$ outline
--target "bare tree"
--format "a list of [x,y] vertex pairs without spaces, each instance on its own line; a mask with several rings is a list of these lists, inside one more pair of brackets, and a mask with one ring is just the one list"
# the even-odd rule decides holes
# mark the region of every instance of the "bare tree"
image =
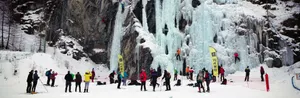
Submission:
[[4,48],[9,49],[9,44],[11,33],[11,25],[13,25],[14,24],[13,17],[12,2],[13,1],[9,0],[7,2],[8,7],[9,6],[7,15],[8,23],[8,27],[9,25],[8,30],[8,34],[6,46],[6,47]]
[[1,43],[1,49],[5,48],[4,47],[4,24],[5,16],[4,18],[5,11],[3,6],[1,7],[2,15],[2,24],[1,28],[2,26],[1,32],[2,30]]

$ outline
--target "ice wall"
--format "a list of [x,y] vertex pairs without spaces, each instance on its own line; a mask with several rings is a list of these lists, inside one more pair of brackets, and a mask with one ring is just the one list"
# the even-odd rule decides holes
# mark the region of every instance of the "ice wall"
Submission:
[[[156,12],[156,36],[155,34],[156,44],[160,47],[156,49],[157,53],[153,53],[154,60],[151,66],[155,68],[159,65],[161,65],[163,69],[166,69],[172,72],[174,68],[182,70],[182,60],[180,61],[176,60],[175,55],[177,49],[180,48],[184,52],[180,55],[187,59],[187,64],[197,70],[204,68],[211,70],[211,60],[208,47],[211,46],[217,49],[217,55],[219,59],[219,63],[223,65],[227,73],[231,73],[237,70],[243,70],[247,66],[253,67],[259,65],[258,54],[257,50],[259,44],[258,37],[261,33],[263,25],[263,19],[261,14],[265,12],[256,12],[252,10],[249,10],[249,4],[242,1],[242,2],[227,0],[228,4],[220,5],[210,0],[200,0],[202,4],[195,8],[193,8],[191,4],[192,0],[163,0],[163,2],[157,1],[155,2]],[[178,21],[181,16],[187,21],[187,24],[184,31],[180,31],[178,28]],[[241,61],[235,64],[233,55],[236,51],[239,53]],[[164,28],[166,24],[168,28],[168,33],[164,35]],[[213,41],[216,36],[217,42]],[[175,26],[175,22],[177,22],[177,26]],[[165,53],[167,49],[168,54]]]
[[[111,71],[116,70],[117,70],[118,66],[118,55],[121,54],[121,43],[122,37],[124,34],[124,30],[127,28],[123,28],[122,25],[125,20],[125,18],[128,12],[128,7],[125,7],[125,11],[122,13],[121,3],[120,5],[119,3],[118,11],[116,17],[117,15],[115,22],[114,30],[113,35],[111,50],[110,59],[110,69]],[[125,6],[127,5],[126,3]]]

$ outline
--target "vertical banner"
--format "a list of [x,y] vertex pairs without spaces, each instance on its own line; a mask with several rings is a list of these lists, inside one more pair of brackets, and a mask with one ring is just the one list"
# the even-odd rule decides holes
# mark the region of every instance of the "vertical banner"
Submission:
[[216,55],[216,51],[217,52],[213,47],[209,47],[209,50],[211,55],[212,63],[213,75],[217,77],[218,77],[218,59]]
[[124,77],[124,69],[125,71],[124,67],[124,63],[123,58],[119,53],[118,58],[119,70],[122,76]]

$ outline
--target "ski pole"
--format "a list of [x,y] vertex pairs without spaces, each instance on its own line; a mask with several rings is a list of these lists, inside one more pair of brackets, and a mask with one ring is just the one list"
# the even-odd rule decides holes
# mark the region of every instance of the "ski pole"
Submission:
[[46,87],[44,85],[40,78],[39,79],[39,80],[42,84],[48,94],[48,91]]

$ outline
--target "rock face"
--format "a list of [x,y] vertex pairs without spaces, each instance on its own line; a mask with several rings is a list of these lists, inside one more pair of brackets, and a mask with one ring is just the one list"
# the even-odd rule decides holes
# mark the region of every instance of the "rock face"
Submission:
[[141,0],[138,0],[138,1],[135,7],[134,8],[133,12],[137,19],[142,23],[143,23],[142,18],[142,13],[143,5]]
[[149,33],[150,32],[154,34],[156,33],[156,25],[155,10],[155,0],[150,0],[146,5],[146,9],[147,21]]
[[[117,9],[119,5],[118,3],[114,3],[110,0],[60,0],[55,4],[57,4],[54,10],[51,18],[49,24],[48,35],[47,39],[55,42],[56,36],[61,34],[54,32],[59,29],[63,30],[64,35],[68,35],[78,39],[78,42],[84,47],[84,51],[92,55],[88,55],[93,58],[100,56],[107,57],[102,59],[107,60],[108,57],[107,52],[99,54],[93,53],[92,48],[99,48],[107,50],[110,46],[110,41],[111,41],[114,24]],[[101,60],[92,59],[96,63],[106,63]]]
[[134,80],[138,79],[139,73],[138,71],[141,71],[142,68],[146,69],[147,74],[149,75],[150,64],[152,63],[153,59],[149,48],[144,48],[143,46],[139,46],[138,43],[142,43],[146,41],[143,39],[142,39],[138,41],[137,38],[139,34],[135,29],[137,27],[132,24],[139,21],[134,21],[134,17],[133,13],[129,13],[129,15],[127,15],[127,17],[123,26],[126,27],[132,27],[125,31],[125,34],[122,39],[121,48],[121,53],[123,56],[125,63],[125,70],[129,75],[130,79]]

